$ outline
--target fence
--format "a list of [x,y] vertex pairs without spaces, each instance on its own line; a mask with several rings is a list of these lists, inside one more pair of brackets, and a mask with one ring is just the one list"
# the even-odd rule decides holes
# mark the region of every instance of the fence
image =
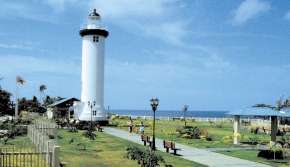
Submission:
[[47,162],[44,157],[47,157],[48,152],[37,152],[37,151],[25,148],[17,148],[14,147],[10,148],[0,148],[0,167],[51,167],[52,163],[47,163]]
[[34,123],[34,128],[35,128],[42,133],[43,133],[51,138],[54,137],[54,138],[56,142],[57,136],[57,130],[59,127],[56,123],[48,122],[41,120],[36,120]]
[[58,146],[56,141],[57,137],[57,125],[52,123],[40,122],[38,122],[33,125],[29,125],[28,128],[28,136],[32,142],[36,147],[37,151],[43,154],[43,157],[46,161],[49,167],[59,167],[60,162],[59,161],[58,157],[59,155],[59,151],[60,147]]
[[35,121],[33,125],[27,125],[27,135],[35,146],[35,148],[18,148],[12,147],[8,148],[0,148],[0,167],[60,167],[60,162],[58,157],[59,155],[60,148],[57,144],[57,130],[58,126],[54,123],[47,122],[43,121]]

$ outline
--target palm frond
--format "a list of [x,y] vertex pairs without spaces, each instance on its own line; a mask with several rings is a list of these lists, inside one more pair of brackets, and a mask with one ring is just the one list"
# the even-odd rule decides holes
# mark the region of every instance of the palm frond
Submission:
[[46,85],[42,84],[41,86],[40,84],[39,91],[42,92],[47,89]]
[[251,107],[260,108],[272,108],[270,109],[276,108],[271,105],[260,103],[262,104],[256,104],[253,106]]
[[19,85],[23,85],[25,82],[25,81],[22,77],[18,76],[16,78],[16,83],[21,84]]

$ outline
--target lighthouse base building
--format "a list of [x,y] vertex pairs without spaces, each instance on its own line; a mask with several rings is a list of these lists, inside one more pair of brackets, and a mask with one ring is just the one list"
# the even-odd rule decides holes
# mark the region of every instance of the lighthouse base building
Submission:
[[95,9],[89,14],[88,19],[88,23],[84,28],[80,30],[80,35],[82,38],[82,59],[81,98],[81,102],[75,102],[74,106],[75,116],[77,120],[83,121],[87,121],[108,122],[107,114],[104,108],[104,73],[105,39],[109,36],[109,32],[100,25],[100,16]]

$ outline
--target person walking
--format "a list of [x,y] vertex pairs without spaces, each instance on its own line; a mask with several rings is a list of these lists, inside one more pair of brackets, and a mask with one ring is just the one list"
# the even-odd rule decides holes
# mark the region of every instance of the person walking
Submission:
[[144,134],[145,128],[144,124],[145,123],[141,122],[140,129],[139,130],[141,134]]
[[133,121],[130,116],[130,121],[129,119],[128,124],[129,132],[132,133],[133,129]]

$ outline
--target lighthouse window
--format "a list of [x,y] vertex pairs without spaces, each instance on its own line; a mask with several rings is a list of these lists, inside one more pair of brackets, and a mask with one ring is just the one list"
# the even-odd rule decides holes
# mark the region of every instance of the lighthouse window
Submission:
[[99,42],[99,37],[97,36],[93,36],[93,42]]

